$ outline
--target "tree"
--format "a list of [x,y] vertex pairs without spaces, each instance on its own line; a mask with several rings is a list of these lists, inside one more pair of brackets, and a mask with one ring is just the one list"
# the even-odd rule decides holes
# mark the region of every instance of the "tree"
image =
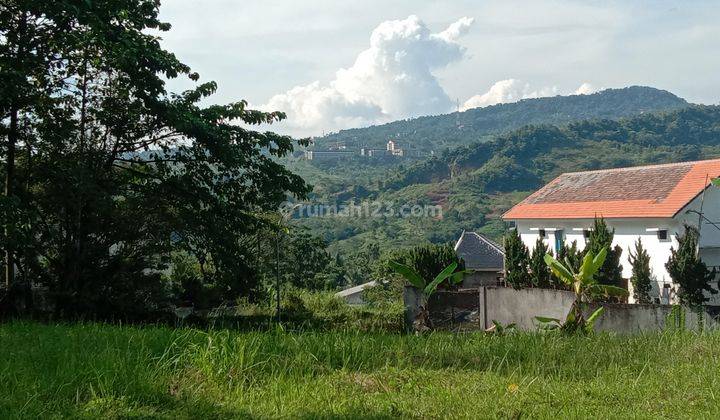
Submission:
[[530,285],[530,280],[528,270],[530,260],[529,251],[522,241],[519,234],[516,229],[511,229],[505,236],[503,242],[505,254],[505,276],[506,282],[514,288],[518,289]]
[[[562,263],[567,267],[577,272],[580,268],[582,264],[584,255],[583,251],[578,249],[577,241],[573,241],[570,245],[563,243],[563,244],[556,254],[556,259]],[[554,287],[560,289],[564,289],[568,287],[563,280],[552,274],[551,279]]]
[[549,254],[545,255],[545,261],[556,277],[562,280],[575,294],[575,299],[568,313],[564,322],[554,318],[536,317],[543,327],[552,329],[556,328],[569,333],[588,333],[592,331],[594,323],[603,311],[603,307],[598,308],[586,319],[585,314],[589,303],[600,297],[622,297],[627,296],[627,290],[615,286],[599,284],[595,276],[605,261],[607,254],[607,249],[601,249],[597,256],[591,251],[586,251],[580,270],[575,270],[562,264]]
[[652,289],[652,275],[650,267],[650,257],[642,244],[640,237],[635,244],[635,252],[628,250],[629,254],[629,261],[632,267],[632,275],[630,281],[633,287],[633,297],[637,303],[646,304],[653,303],[649,294]]
[[683,235],[677,236],[678,248],[671,248],[671,255],[665,266],[674,283],[679,286],[678,295],[681,304],[690,305],[701,305],[709,299],[704,296],[705,291],[715,295],[718,291],[711,287],[709,283],[715,276],[714,270],[711,272],[703,261],[699,258],[697,250],[698,249],[699,233],[697,229],[693,226],[685,225],[685,231]]
[[386,256],[387,264],[385,271],[386,274],[393,271],[397,272],[394,267],[396,261],[411,268],[428,284],[435,278],[437,274],[450,265],[454,263],[459,271],[464,270],[464,263],[456,254],[452,245],[448,244],[427,244],[396,252]]
[[541,288],[549,288],[552,286],[551,275],[551,271],[545,262],[544,257],[548,253],[549,249],[542,238],[539,236],[532,251],[529,262],[530,274],[531,282],[533,286]]
[[603,249],[607,249],[607,256],[602,266],[598,271],[595,277],[600,284],[619,286],[622,284],[622,268],[620,264],[620,258],[623,250],[618,246],[613,247],[612,244],[614,237],[614,230],[610,231],[602,217],[596,217],[593,224],[593,228],[588,239],[588,243],[584,252],[591,252],[596,255]]
[[432,323],[427,305],[429,299],[435,292],[438,286],[446,280],[451,284],[459,284],[462,280],[465,274],[465,270],[458,270],[458,266],[457,262],[453,262],[442,270],[429,281],[418,272],[409,266],[395,261],[391,261],[390,266],[395,272],[401,275],[414,287],[420,291],[421,300],[419,304],[418,313],[414,325],[416,331],[424,331],[432,328]]
[[275,160],[292,152],[294,142],[290,137],[252,130],[252,126],[284,119],[284,113],[251,111],[243,100],[225,105],[201,105],[217,88],[214,82],[201,83],[178,95],[166,91],[165,79],[183,76],[197,83],[200,76],[161,47],[153,32],[170,30],[170,25],[159,20],[159,2],[152,0],[121,0],[110,2],[60,0],[51,2],[17,0],[0,5],[0,135],[7,141],[3,142],[4,174],[10,187],[1,204],[12,211],[4,215],[3,249],[12,258],[22,277],[49,286],[60,316],[88,314],[111,317],[156,309],[168,297],[159,273],[167,268],[173,252],[183,251],[195,259],[203,282],[222,292],[223,300],[258,296],[260,282],[259,265],[252,244],[257,232],[273,224],[261,215],[275,211],[287,196],[305,197],[310,187]]

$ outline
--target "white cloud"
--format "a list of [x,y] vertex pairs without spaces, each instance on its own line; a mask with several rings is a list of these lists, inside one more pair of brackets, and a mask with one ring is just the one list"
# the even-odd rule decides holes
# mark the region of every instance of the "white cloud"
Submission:
[[586,95],[594,93],[599,91],[603,89],[601,89],[595,88],[591,83],[585,82],[575,90],[574,94],[579,95]]
[[504,103],[516,102],[524,99],[554,96],[562,94],[590,94],[600,90],[594,88],[591,83],[585,82],[573,92],[569,93],[561,93],[557,86],[548,86],[537,88],[533,88],[529,83],[516,79],[506,79],[494,83],[487,92],[473,96],[462,105],[461,110],[465,110],[473,108],[484,107]]
[[360,126],[417,116],[444,113],[452,110],[453,103],[431,72],[463,58],[466,49],[457,42],[473,23],[473,18],[463,17],[439,33],[432,33],[417,16],[411,15],[407,19],[382,22],[371,34],[369,48],[360,53],[351,67],[338,70],[334,79],[326,86],[317,81],[304,86],[298,86],[284,93],[273,96],[261,109],[285,111],[289,117],[282,124],[279,129],[298,135],[310,135],[328,131]]

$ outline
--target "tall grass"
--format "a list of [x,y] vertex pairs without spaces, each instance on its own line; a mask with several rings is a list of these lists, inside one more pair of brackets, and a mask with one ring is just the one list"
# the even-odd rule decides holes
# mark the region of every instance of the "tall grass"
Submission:
[[624,337],[605,335],[586,337],[528,334],[501,337],[479,334],[455,335],[442,332],[421,336],[344,332],[288,332],[278,328],[270,331],[242,332],[111,326],[99,324],[49,325],[15,322],[0,325],[0,418],[64,416],[81,417],[309,417],[326,416],[369,417],[499,417],[527,416],[674,417],[716,417],[720,410],[716,396],[720,382],[720,335],[658,334]]

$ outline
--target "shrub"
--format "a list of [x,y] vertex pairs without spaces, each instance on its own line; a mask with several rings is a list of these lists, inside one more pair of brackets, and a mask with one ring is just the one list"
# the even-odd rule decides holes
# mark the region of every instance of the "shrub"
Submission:
[[514,288],[519,289],[528,286],[530,281],[528,273],[528,268],[530,259],[529,252],[527,248],[522,241],[519,234],[516,229],[511,229],[505,236],[503,242],[505,254],[505,276],[506,282]]
[[603,265],[595,276],[599,284],[618,286],[622,285],[622,268],[620,264],[620,258],[623,250],[618,246],[612,247],[612,243],[614,238],[614,230],[610,231],[602,217],[596,217],[588,241],[585,252],[592,252],[595,256],[603,249],[607,249],[607,257]]
[[411,268],[419,274],[426,283],[430,283],[438,273],[451,264],[456,262],[458,271],[464,270],[464,263],[456,254],[453,246],[449,244],[429,244],[414,247],[410,249],[401,251],[387,257],[383,262],[383,272],[387,275],[395,273],[391,266],[391,262],[398,262]]
[[697,229],[689,225],[685,225],[685,233],[677,238],[678,242],[678,249],[672,248],[670,257],[665,266],[674,282],[679,285],[678,296],[681,304],[692,305],[701,305],[709,299],[704,296],[704,291],[708,291],[712,294],[716,294],[717,290],[713,289],[708,282],[713,279],[715,275],[715,270],[711,272],[697,254],[697,250],[699,237],[699,233]]
[[544,242],[543,238],[538,237],[529,260],[530,276],[532,285],[536,287],[545,288],[549,288],[552,286],[551,277],[551,272],[544,259],[549,250],[548,246]]
[[635,245],[635,253],[629,252],[629,261],[632,266],[632,275],[630,280],[633,287],[633,297],[637,303],[645,304],[652,303],[651,298],[649,293],[652,288],[652,275],[650,267],[650,256],[642,245],[642,241],[639,237]]

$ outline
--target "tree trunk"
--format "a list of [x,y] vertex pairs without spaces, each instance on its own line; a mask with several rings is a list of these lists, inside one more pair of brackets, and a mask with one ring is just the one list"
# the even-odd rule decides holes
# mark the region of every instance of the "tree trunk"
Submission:
[[[12,103],[10,114],[10,126],[7,138],[7,155],[5,184],[4,193],[6,197],[10,197],[15,194],[14,188],[15,176],[15,152],[18,135],[18,108],[15,102]],[[9,239],[10,233],[9,227],[6,227],[4,232],[7,239],[5,254],[5,285],[7,290],[9,290],[14,279],[15,271],[14,249]]]

